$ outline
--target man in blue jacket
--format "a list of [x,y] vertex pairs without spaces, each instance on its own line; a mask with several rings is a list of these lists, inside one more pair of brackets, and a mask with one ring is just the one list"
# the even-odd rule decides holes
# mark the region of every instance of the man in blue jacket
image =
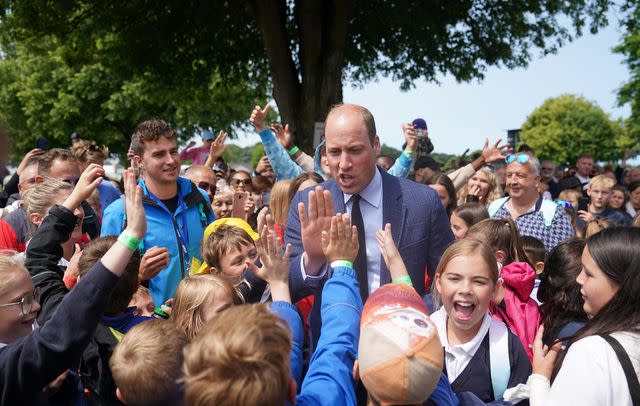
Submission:
[[[173,296],[180,280],[189,274],[191,261],[194,257],[200,260],[200,245],[205,229],[214,219],[206,193],[186,179],[179,177],[180,161],[175,130],[165,121],[158,119],[151,119],[140,124],[133,133],[131,147],[134,154],[133,161],[142,171],[144,180],[140,180],[139,184],[144,192],[143,202],[147,217],[148,231],[140,246],[143,254],[140,273],[141,279],[149,279],[149,288],[154,301],[158,306]],[[104,213],[101,235],[118,235],[125,226],[124,202],[122,199],[111,204]]]

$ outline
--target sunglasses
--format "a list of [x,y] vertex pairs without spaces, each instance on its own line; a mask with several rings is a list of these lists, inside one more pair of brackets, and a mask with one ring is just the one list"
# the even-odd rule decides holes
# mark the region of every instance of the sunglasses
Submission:
[[19,301],[5,304],[0,304],[0,307],[7,307],[11,306],[20,305],[21,307],[21,313],[24,317],[30,314],[34,304],[39,302],[40,297],[40,293],[38,288],[34,288],[34,290],[25,296]]
[[508,155],[505,159],[506,163],[510,164],[517,160],[518,163],[523,164],[527,162],[529,160],[530,156],[525,154],[510,154],[512,155]]
[[232,179],[232,184],[234,185],[238,185],[242,184],[247,185],[251,185],[251,179]]
[[204,182],[200,182],[196,185],[201,189],[202,189],[211,193],[211,195],[215,195],[216,193],[216,184],[210,184],[207,182],[202,181]]

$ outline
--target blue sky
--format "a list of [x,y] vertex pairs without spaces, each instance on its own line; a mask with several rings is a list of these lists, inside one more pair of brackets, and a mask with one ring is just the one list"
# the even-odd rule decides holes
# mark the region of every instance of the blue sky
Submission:
[[[595,35],[588,34],[561,48],[557,54],[544,57],[535,57],[528,67],[511,70],[504,68],[488,68],[484,80],[460,83],[449,77],[443,78],[440,84],[417,83],[415,89],[407,92],[400,92],[399,85],[388,78],[364,85],[363,89],[355,89],[347,84],[344,90],[344,101],[363,105],[371,110],[376,120],[377,129],[383,143],[399,149],[404,141],[400,128],[401,123],[420,117],[426,119],[436,152],[461,153],[467,148],[476,149],[481,147],[485,136],[492,140],[499,138],[506,139],[506,130],[520,127],[530,113],[546,99],[566,93],[578,94],[596,103],[614,118],[630,116],[629,107],[617,108],[615,92],[629,76],[621,56],[612,52],[612,48],[619,42],[620,32],[615,17],[611,16],[610,26]],[[257,135],[240,136],[235,142],[242,145],[249,145],[258,141]]]

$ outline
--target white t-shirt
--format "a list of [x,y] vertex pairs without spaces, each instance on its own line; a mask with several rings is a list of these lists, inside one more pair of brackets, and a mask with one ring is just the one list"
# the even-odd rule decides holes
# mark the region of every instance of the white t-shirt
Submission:
[[[612,347],[602,338],[598,336],[590,336],[578,341],[570,347],[559,372],[551,388],[542,384],[539,380],[532,382],[533,375],[530,379],[531,391],[530,406],[546,405],[623,406],[632,405],[629,388],[623,369]],[[611,334],[623,347],[627,353],[633,365],[636,375],[640,377],[640,334],[627,332],[619,332]]]

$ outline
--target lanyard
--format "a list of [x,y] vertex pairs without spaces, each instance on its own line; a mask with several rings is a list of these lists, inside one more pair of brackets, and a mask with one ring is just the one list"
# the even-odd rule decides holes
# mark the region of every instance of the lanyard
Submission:
[[150,198],[160,207],[171,216],[174,222],[178,227],[176,228],[174,227],[178,236],[179,243],[183,252],[184,260],[186,264],[188,260],[188,251],[187,246],[188,238],[188,231],[186,213],[186,209],[184,206],[184,201],[178,190],[178,203],[176,208],[176,212],[181,209],[182,209],[180,214],[182,219],[182,225],[178,224],[174,214],[167,208],[165,204],[152,193],[147,189]]

